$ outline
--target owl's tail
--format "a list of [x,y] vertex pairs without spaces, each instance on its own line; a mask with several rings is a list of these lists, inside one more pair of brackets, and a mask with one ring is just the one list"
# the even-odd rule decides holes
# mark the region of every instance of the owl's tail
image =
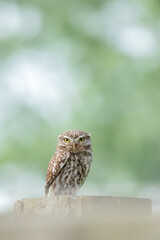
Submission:
[[49,195],[48,194],[50,185],[46,184],[45,187],[45,196]]

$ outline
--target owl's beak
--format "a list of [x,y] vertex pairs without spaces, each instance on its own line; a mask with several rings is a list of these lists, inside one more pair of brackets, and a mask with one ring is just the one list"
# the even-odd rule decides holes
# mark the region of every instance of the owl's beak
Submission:
[[73,143],[73,151],[77,150],[76,149],[76,145],[77,144]]

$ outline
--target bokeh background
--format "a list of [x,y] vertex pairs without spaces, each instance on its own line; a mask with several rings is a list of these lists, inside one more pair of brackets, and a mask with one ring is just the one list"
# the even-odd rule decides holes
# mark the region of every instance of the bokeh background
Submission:
[[80,129],[91,133],[93,146],[94,159],[89,176],[79,194],[86,194],[137,197],[145,197],[153,199],[153,211],[160,211],[160,43],[160,2],[148,0],[80,0],[69,0],[65,1],[53,0],[14,0],[10,1],[0,0],[0,7],[0,159],[0,214],[12,209],[15,200],[30,197],[42,197],[44,193],[45,176],[48,163],[55,150],[57,142],[57,137],[61,132],[71,129]]

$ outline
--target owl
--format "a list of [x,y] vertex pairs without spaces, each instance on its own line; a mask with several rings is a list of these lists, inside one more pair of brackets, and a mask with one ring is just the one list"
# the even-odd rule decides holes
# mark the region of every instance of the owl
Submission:
[[55,195],[69,195],[76,196],[78,190],[84,182],[87,176],[91,166],[92,158],[91,138],[89,134],[83,131],[77,130],[70,130],[63,133],[58,137],[58,144],[55,152],[49,163],[46,176],[45,195],[51,193]]

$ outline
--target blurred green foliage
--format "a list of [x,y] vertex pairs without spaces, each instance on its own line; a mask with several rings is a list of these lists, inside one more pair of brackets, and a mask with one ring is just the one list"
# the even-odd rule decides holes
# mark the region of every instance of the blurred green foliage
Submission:
[[[90,181],[104,182],[111,176],[126,173],[139,181],[158,181],[160,177],[159,171],[160,167],[160,92],[160,61],[159,46],[149,55],[134,56],[119,49],[114,40],[120,36],[105,37],[114,28],[115,14],[105,26],[105,17],[108,18],[110,7],[115,4],[137,4],[137,11],[140,4],[143,14],[139,16],[134,16],[135,23],[149,29],[152,33],[158,46],[159,44],[159,26],[160,20],[159,13],[160,1],[126,1],[84,0],[55,1],[47,0],[43,1],[29,0],[16,0],[11,2],[16,4],[21,8],[29,8],[41,13],[41,29],[37,35],[28,38],[18,34],[6,39],[0,39],[0,59],[1,73],[5,68],[5,64],[9,58],[22,51],[29,52],[31,48],[41,53],[48,51],[53,61],[55,50],[62,53],[72,76],[73,95],[65,86],[61,85],[61,97],[59,106],[54,100],[43,106],[49,114],[45,117],[40,111],[27,104],[24,100],[13,95],[9,96],[10,90],[7,86],[3,77],[0,80],[0,89],[6,94],[1,96],[1,103],[2,107],[1,116],[3,120],[1,126],[2,138],[0,142],[0,164],[13,163],[19,165],[24,165],[29,168],[31,167],[45,174],[48,162],[54,152],[58,134],[69,129],[81,129],[91,133],[93,145],[94,161],[90,175]],[[123,25],[127,21],[121,12],[118,14],[124,18]],[[69,91],[68,97],[63,99],[65,92]],[[118,32],[123,26],[118,24]],[[51,110],[57,106],[58,111]],[[104,9],[108,9],[105,16]],[[100,20],[102,14],[104,19]],[[37,92],[39,87],[37,82]],[[54,88],[54,81],[52,87]]]

